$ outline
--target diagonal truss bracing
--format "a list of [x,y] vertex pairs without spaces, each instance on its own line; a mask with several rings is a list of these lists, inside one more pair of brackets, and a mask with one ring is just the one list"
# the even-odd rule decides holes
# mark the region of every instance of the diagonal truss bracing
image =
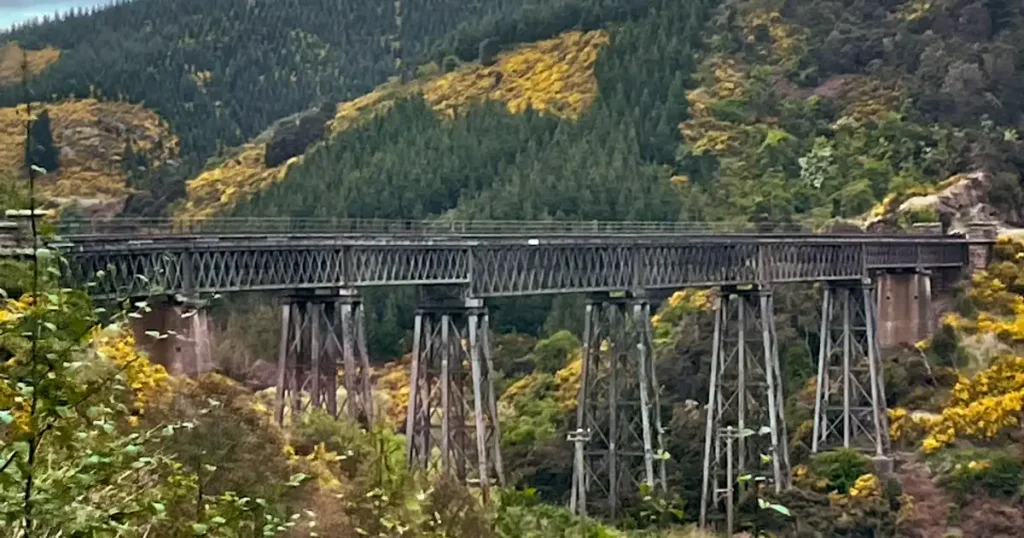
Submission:
[[877,309],[876,286],[870,281],[835,282],[826,286],[823,295],[814,420],[812,443],[812,453],[838,447],[862,449],[882,456],[889,446],[883,374],[877,338]]
[[66,279],[70,285],[89,286],[94,295],[102,297],[131,297],[158,293],[187,294],[255,290],[291,290],[398,285],[467,285],[474,297],[648,289],[861,279],[872,270],[966,267],[968,244],[960,238],[872,239],[831,238],[824,236],[791,239],[725,236],[702,238],[633,239],[623,238],[533,239],[445,239],[357,241],[328,238],[262,238],[213,240],[205,239],[137,242],[129,240],[83,242],[66,247]]
[[575,448],[570,508],[580,515],[606,514],[614,518],[623,501],[635,498],[643,486],[666,490],[665,463],[662,457],[663,434],[660,413],[659,392],[654,363],[650,305],[646,300],[626,298],[615,299],[607,297],[592,297],[586,307],[581,385],[577,406],[577,429],[568,436]]

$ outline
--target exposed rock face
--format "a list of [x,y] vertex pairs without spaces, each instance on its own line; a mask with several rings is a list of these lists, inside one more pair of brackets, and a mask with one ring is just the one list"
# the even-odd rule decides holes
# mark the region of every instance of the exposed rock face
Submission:
[[945,182],[948,186],[933,194],[909,198],[900,205],[897,212],[904,213],[925,210],[933,210],[941,217],[948,217],[956,225],[961,225],[971,221],[993,219],[996,215],[995,210],[987,204],[988,193],[991,185],[989,176],[979,171],[973,173],[954,176]]
[[883,214],[868,221],[866,229],[874,233],[892,231],[901,227],[901,216],[910,216],[931,213],[938,217],[946,231],[965,231],[969,222],[1001,220],[996,210],[988,204],[988,196],[991,185],[990,177],[981,170],[971,173],[954,175],[940,184],[934,192],[909,197],[895,206],[891,205]]

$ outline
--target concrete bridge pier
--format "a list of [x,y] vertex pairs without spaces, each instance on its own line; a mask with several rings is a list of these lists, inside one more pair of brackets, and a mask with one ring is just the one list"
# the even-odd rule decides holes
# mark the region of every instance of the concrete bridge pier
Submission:
[[498,421],[497,398],[493,385],[494,369],[489,340],[489,316],[482,299],[468,297],[463,289],[441,286],[424,287],[420,304],[415,317],[410,393],[406,427],[407,443],[407,460],[410,468],[452,475],[465,483],[480,486],[484,502],[488,501],[491,484],[504,485],[504,473],[500,450],[500,429]]
[[933,305],[933,286],[931,273],[923,270],[918,271],[888,272],[876,276],[878,293],[877,332],[877,341],[881,349],[889,349],[904,345],[912,345],[931,337],[934,333],[937,321]]
[[665,462],[659,457],[663,444],[659,389],[654,364],[650,301],[644,294],[592,294],[586,306],[581,383],[577,409],[577,428],[567,439],[576,444],[570,505],[572,511],[581,515],[606,514],[613,518],[624,497],[635,496],[642,486],[666,491]]
[[[365,425],[372,424],[373,414],[369,359],[366,343],[364,310],[361,298],[355,290],[341,289],[324,293],[294,294],[283,298],[281,308],[281,338],[279,346],[275,419],[283,423],[286,401],[293,414],[301,413],[305,407],[324,408],[333,416],[338,416],[337,386],[339,365],[342,369],[343,384],[347,392],[341,406],[346,414]],[[309,401],[303,403],[301,393],[309,393]]]
[[[165,367],[171,375],[182,376],[195,376],[210,372],[215,368],[211,351],[211,337],[209,316],[202,301],[178,297],[169,297],[150,302],[149,312],[142,312],[139,317],[132,317],[130,323],[136,341],[148,355],[151,361]],[[154,332],[159,333],[159,337],[153,336]]]
[[[882,457],[889,449],[888,426],[879,342],[876,326],[880,318],[875,298],[875,283],[866,278],[858,281],[840,281],[826,284],[822,304],[819,354],[812,445],[812,453],[840,447],[861,449]],[[913,274],[907,278],[896,282],[916,282]],[[887,282],[884,275],[880,282]]]
[[[719,511],[724,503],[727,524],[731,525],[738,476],[749,473],[771,479],[776,492],[788,487],[790,471],[784,411],[784,401],[771,289],[763,286],[749,285],[721,288],[716,303],[704,453],[704,460],[700,524],[707,527],[711,512]],[[761,455],[770,456],[767,462]]]

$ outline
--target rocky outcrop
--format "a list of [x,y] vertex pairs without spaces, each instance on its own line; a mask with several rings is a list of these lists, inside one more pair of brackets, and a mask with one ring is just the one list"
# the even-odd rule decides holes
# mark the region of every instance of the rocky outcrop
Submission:
[[878,215],[869,220],[866,227],[869,232],[879,232],[906,227],[917,223],[938,221],[946,231],[965,231],[969,222],[1000,220],[998,213],[987,201],[991,185],[990,177],[982,171],[975,172],[955,175],[941,183],[932,191],[900,198],[890,198],[883,202]]
[[947,186],[933,194],[912,197],[903,202],[896,211],[900,213],[907,213],[931,210],[936,212],[940,217],[947,216],[952,219],[954,223],[959,223],[981,220],[988,220],[996,216],[994,209],[987,204],[989,190],[991,183],[988,175],[981,171],[968,174],[962,174],[952,177],[942,184]]

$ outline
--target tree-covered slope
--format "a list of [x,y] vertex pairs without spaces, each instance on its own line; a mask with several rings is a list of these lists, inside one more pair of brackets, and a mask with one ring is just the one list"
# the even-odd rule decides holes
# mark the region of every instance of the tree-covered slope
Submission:
[[[493,69],[473,62],[457,67],[451,58],[435,69],[455,71],[438,77],[410,96],[400,95],[393,108],[378,114],[366,125],[335,135],[330,142],[309,152],[279,182],[233,209],[237,215],[262,215],[403,218],[425,218],[451,212],[463,218],[525,218],[678,219],[681,204],[670,179],[678,140],[677,125],[686,118],[685,88],[707,9],[703,4],[656,1],[642,15],[626,10],[621,18],[611,20],[599,34],[571,32],[553,40],[554,46],[534,50],[536,57],[517,49],[497,57]],[[595,85],[576,83],[570,73],[591,63]],[[590,46],[576,46],[590,35],[607,35],[594,63]]]
[[989,198],[1004,218],[1019,221],[1021,148],[1017,132],[1024,117],[1021,99],[1022,19],[1019,3],[935,1],[881,2],[731,0],[718,9],[705,34],[695,88],[686,95],[693,115],[681,127],[680,159],[691,180],[685,198],[709,218],[759,213],[779,220],[810,213],[822,218],[858,216],[888,197],[900,198],[933,190],[937,184],[956,173],[983,171],[991,188]]
[[[512,23],[465,25],[433,47],[430,54],[441,62],[421,68],[418,80],[380,88],[364,98],[375,119],[357,125],[350,122],[327,144],[307,153],[302,162],[218,206],[207,202],[232,187],[199,179],[190,188],[187,216],[231,212],[244,215],[423,218],[451,213],[464,218],[754,219],[823,221],[891,212],[905,199],[951,186],[951,175],[980,172],[983,207],[956,208],[1021,222],[1020,149],[1017,130],[1024,118],[1019,86],[1021,14],[1001,3],[911,2],[778,2],[767,0],[731,0],[709,10],[699,3],[651,2],[641,13],[632,2],[593,2],[567,18],[563,9],[530,14],[531,33]],[[459,66],[456,57],[489,38],[503,44],[570,28],[601,28],[609,34],[593,69],[597,93],[578,114],[564,115],[529,97],[560,90],[558,70],[574,64],[570,47],[555,48],[547,77],[541,72],[524,84],[524,74],[501,64],[490,68],[472,62]],[[456,115],[442,109],[432,87],[464,70],[475,74],[475,82],[446,88],[462,100],[503,101],[507,106],[462,107]],[[909,220],[937,220],[947,208],[917,208]],[[518,95],[503,91],[518,84]],[[508,26],[521,29],[506,36]]]
[[[68,14],[60,20],[21,28],[0,35],[0,43],[14,41],[28,51],[60,49],[60,60],[46,68],[29,86],[35,99],[49,100],[93,97],[143,103],[168,121],[181,142],[181,153],[186,162],[200,165],[220,148],[234,146],[254,136],[274,121],[320,102],[336,102],[363,94],[402,70],[396,66],[396,58],[424,55],[429,44],[454,30],[461,21],[509,15],[516,12],[519,0],[489,0],[481,3],[444,0],[409,0],[392,2],[313,0],[135,0],[92,13]],[[0,89],[0,106],[9,106],[24,100],[21,88]]]

